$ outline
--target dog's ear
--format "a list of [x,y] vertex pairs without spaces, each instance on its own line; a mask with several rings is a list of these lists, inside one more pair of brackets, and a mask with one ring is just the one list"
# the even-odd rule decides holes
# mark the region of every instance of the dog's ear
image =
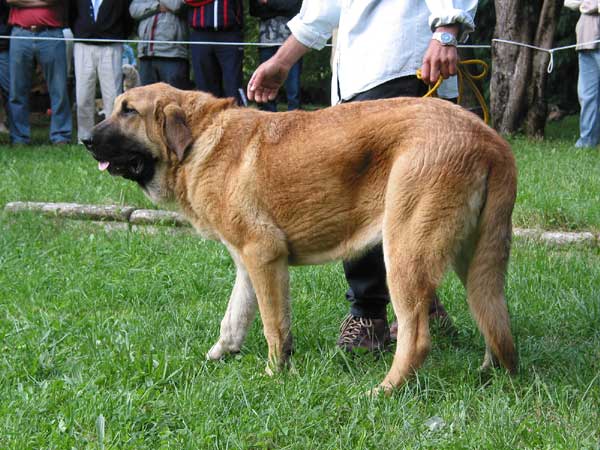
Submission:
[[187,125],[185,113],[181,107],[172,103],[166,106],[163,111],[165,119],[164,122],[164,133],[167,145],[170,150],[174,151],[177,157],[180,162],[184,159],[186,151],[193,142],[193,137],[191,131]]

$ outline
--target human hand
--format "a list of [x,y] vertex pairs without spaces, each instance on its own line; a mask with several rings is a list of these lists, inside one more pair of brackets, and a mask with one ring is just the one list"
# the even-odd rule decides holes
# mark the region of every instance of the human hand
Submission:
[[265,103],[269,101],[275,100],[279,89],[285,81],[290,69],[280,62],[275,58],[271,58],[258,67],[253,74],[248,84],[247,92],[247,96],[249,100],[259,103]]
[[[425,54],[421,68],[421,79],[428,84],[435,84],[440,76],[445,79],[457,73],[458,53],[456,46],[452,45],[443,46],[439,41],[432,39]],[[458,26],[451,26],[447,27],[438,27],[436,31],[445,31],[450,32],[456,35],[458,30]]]

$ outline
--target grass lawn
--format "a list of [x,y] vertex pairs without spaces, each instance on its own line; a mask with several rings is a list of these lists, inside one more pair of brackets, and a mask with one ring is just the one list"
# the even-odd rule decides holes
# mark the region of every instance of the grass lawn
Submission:
[[[0,449],[80,449],[229,448],[352,449],[356,448],[599,449],[600,438],[600,249],[577,247],[559,249],[515,240],[506,291],[520,358],[520,374],[512,378],[499,370],[484,378],[477,372],[485,347],[467,310],[462,287],[450,274],[439,291],[459,330],[453,338],[433,330],[433,351],[416,377],[391,397],[371,399],[362,394],[382,379],[391,362],[391,354],[347,356],[334,348],[339,325],[348,307],[342,299],[346,286],[338,264],[292,269],[293,322],[296,350],[293,360],[297,373],[285,373],[270,379],[263,374],[267,349],[257,320],[241,354],[218,363],[204,361],[204,355],[216,339],[234,275],[232,263],[222,247],[187,234],[108,232],[88,224],[0,213]],[[575,150],[576,117],[552,126],[547,142],[511,139],[520,170],[520,189],[515,215],[516,226],[600,231],[600,152]],[[0,139],[0,206],[14,200],[110,203],[151,206],[132,183],[102,175],[81,146],[56,149],[45,144],[44,130],[36,130],[36,147],[10,148]]]

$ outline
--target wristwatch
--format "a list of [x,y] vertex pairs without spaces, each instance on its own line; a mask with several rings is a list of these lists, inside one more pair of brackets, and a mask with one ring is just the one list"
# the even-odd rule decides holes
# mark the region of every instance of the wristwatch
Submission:
[[434,39],[440,42],[442,46],[456,46],[457,44],[457,40],[453,34],[448,32],[434,32],[432,36],[432,39]]

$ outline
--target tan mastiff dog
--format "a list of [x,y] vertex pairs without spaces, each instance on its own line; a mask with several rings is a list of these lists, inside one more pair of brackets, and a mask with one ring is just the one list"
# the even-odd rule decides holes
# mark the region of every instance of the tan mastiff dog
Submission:
[[465,286],[469,307],[486,341],[485,367],[489,366],[495,358],[511,372],[515,372],[517,362],[503,290],[511,240],[511,218],[516,192],[516,167],[510,148],[500,136],[470,112],[443,100],[403,98],[345,104],[313,112],[270,113],[234,106],[232,99],[217,99],[207,93],[180,91],[162,83],[130,90],[118,98],[111,116],[95,127],[92,138],[85,143],[102,170],[136,181],[154,202],[175,203],[202,235],[222,242],[228,248],[237,268],[237,277],[221,327],[220,338],[207,354],[213,360],[240,349],[258,305],[268,346],[268,373],[283,367],[291,350],[288,266],[351,258],[383,241],[389,291],[399,325],[396,351],[390,371],[380,385],[386,391],[401,384],[421,365],[430,348],[428,305],[447,268],[451,265]]

